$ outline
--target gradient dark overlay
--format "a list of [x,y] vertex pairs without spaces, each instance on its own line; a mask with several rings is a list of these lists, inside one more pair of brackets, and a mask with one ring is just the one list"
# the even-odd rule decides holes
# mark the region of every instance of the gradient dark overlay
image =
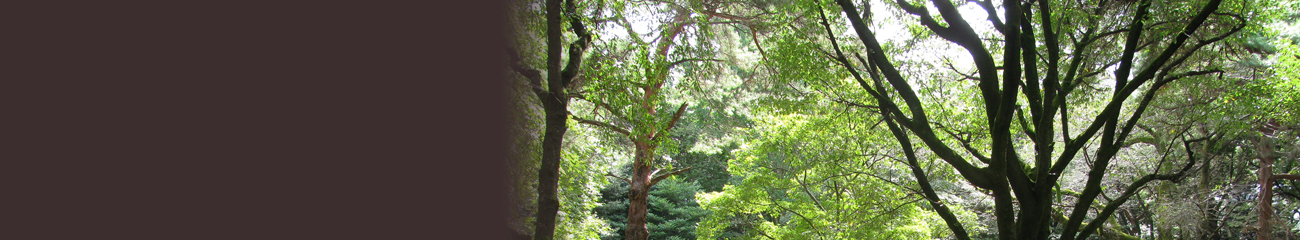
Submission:
[[271,1],[182,3],[175,1],[86,1],[7,4],[4,85],[4,177],[4,239],[504,239],[504,75],[502,65],[504,1],[428,1],[413,3],[302,1]]

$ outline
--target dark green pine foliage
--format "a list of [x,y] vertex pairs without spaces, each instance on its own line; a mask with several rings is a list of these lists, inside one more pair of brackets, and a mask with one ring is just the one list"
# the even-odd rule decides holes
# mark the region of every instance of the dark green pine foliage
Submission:
[[731,151],[740,147],[735,143],[729,143],[728,145],[721,147],[721,153],[707,153],[683,151],[673,157],[675,161],[674,168],[678,169],[686,167],[692,167],[692,170],[679,174],[680,178],[699,183],[702,192],[713,192],[722,191],[723,187],[730,182],[732,176],[728,173],[726,169],[728,161],[732,156]]
[[[648,201],[649,208],[647,220],[650,239],[677,240],[697,239],[695,226],[708,211],[700,208],[695,199],[695,193],[701,191],[700,185],[694,182],[688,182],[677,179],[666,179],[651,187]],[[594,209],[598,216],[607,220],[614,230],[608,235],[602,235],[601,240],[621,240],[625,238],[623,234],[626,226],[628,210],[628,184],[621,180],[611,179],[611,184],[601,190],[601,199],[602,205]],[[630,169],[629,165],[618,169]]]
[[[713,192],[722,191],[724,185],[728,184],[733,178],[727,170],[728,160],[733,157],[732,151],[739,148],[739,141],[727,141],[727,135],[736,134],[736,128],[747,128],[752,126],[752,121],[740,114],[728,113],[722,109],[726,108],[724,101],[704,101],[690,107],[690,113],[683,116],[676,131],[672,134],[672,138],[680,147],[671,155],[673,170],[692,166],[692,170],[677,175],[681,180],[699,183],[703,192]],[[693,150],[696,145],[716,145],[716,150],[704,152]]]

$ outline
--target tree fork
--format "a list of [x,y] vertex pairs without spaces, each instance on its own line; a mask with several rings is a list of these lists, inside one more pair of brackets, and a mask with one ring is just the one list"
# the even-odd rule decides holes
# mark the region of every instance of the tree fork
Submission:
[[567,130],[567,99],[561,79],[560,59],[562,49],[561,11],[561,0],[546,0],[547,34],[547,82],[549,93],[539,99],[544,105],[546,126],[542,144],[543,151],[538,178],[538,189],[537,216],[535,220],[535,227],[534,240],[553,240],[556,227],[556,216],[560,207],[558,196],[558,184],[563,138]]
[[[565,92],[572,79],[578,75],[583,56],[591,42],[591,36],[577,17],[573,15],[570,22],[572,30],[579,36],[578,40],[570,45],[568,65],[561,71],[561,60],[563,52],[561,17],[561,0],[546,0],[547,47],[546,72],[547,86],[546,91],[541,91],[540,76],[535,70],[521,71],[530,81],[535,92],[544,108],[546,125],[542,142],[542,156],[538,179],[538,188],[537,213],[534,226],[534,239],[541,240],[555,239],[556,219],[560,206],[558,195],[559,168],[562,156],[563,138],[567,129],[569,95]],[[565,1],[568,5],[567,14],[576,14],[576,8],[573,1]],[[516,63],[511,67],[517,70],[523,69],[521,64]]]

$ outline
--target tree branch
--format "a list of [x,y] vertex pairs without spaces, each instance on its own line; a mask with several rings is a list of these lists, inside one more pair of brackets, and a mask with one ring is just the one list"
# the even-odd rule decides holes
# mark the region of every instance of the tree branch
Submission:
[[673,45],[674,39],[681,31],[684,27],[689,19],[690,11],[684,8],[676,7],[677,14],[669,24],[668,28],[663,31],[660,36],[661,38],[656,52],[659,57],[666,57],[668,52]]
[[623,112],[606,103],[598,101],[593,101],[587,98],[583,94],[579,93],[570,93],[570,97],[580,99],[592,103],[597,106],[603,108],[614,116],[626,123],[632,122],[623,114]]
[[[912,123],[908,128],[925,142],[934,153],[954,167],[964,177],[977,187],[986,188],[994,186],[995,180],[989,177],[986,169],[978,168],[972,165],[936,137],[930,127],[920,102],[915,92],[898,71],[888,60],[884,54],[882,48],[864,22],[859,16],[856,8],[850,0],[837,0],[852,24],[860,39],[869,50],[868,55],[871,60],[877,63],[876,68],[880,70],[899,95],[907,104],[913,115],[911,119]],[[872,95],[878,99],[889,99],[882,96]]]
[[573,119],[581,123],[596,126],[603,127],[610,130],[620,133],[627,136],[630,136],[630,132],[614,125],[594,120],[586,119],[571,115]]
[[929,202],[931,206],[940,216],[953,233],[955,238],[965,240],[970,239],[968,234],[960,222],[956,217],[937,195],[932,186],[928,177],[921,168],[910,141],[903,130],[893,120],[889,118],[890,113],[882,109],[880,114],[885,115],[885,121],[894,137],[897,139],[908,161],[908,165],[913,175],[922,189],[924,198]]
[[525,77],[528,81],[531,90],[541,98],[545,98],[545,95],[548,94],[545,89],[543,89],[541,82],[542,77],[540,71],[527,67],[522,64],[518,54],[513,47],[507,47],[507,55],[509,66],[511,69]]
[[847,105],[855,107],[873,109],[877,109],[881,108],[879,106],[871,105],[867,105],[837,98],[838,99],[832,99],[832,101],[839,103],[847,104]]
[[652,186],[656,184],[660,181],[674,175],[682,173],[691,169],[693,168],[691,167],[687,167],[682,169],[667,173],[662,175],[656,176],[652,178],[649,185]]
[[[1176,182],[1180,179],[1195,165],[1196,161],[1194,154],[1189,145],[1192,142],[1208,139],[1206,138],[1191,140],[1184,140],[1183,143],[1185,151],[1187,155],[1188,161],[1178,172],[1170,174],[1158,174],[1158,172],[1146,175],[1128,186],[1121,196],[1107,204],[1103,210],[1079,232],[1078,239],[1086,239],[1093,232],[1104,224],[1104,220],[1110,217],[1118,207],[1122,205],[1141,188],[1151,181],[1156,180],[1167,180]],[[1062,239],[1068,239],[1065,235]],[[1075,236],[1069,236],[1070,239]],[[1082,216],[1077,217],[1082,218]]]
[[[1156,71],[1167,62],[1172,55],[1179,49],[1196,29],[1205,22],[1206,18],[1218,8],[1222,0],[1210,0],[1198,15],[1194,17],[1181,33],[1176,36],[1174,42],[1168,46],[1142,71],[1133,78],[1133,84],[1127,84],[1113,96],[1111,101],[1095,119],[1091,125],[1078,137],[1067,144],[1062,154],[1053,167],[1052,172],[1061,172],[1068,161],[1105,123],[1109,122],[1107,119],[1116,117],[1125,99],[1141,85],[1146,81],[1154,77]],[[1070,230],[1067,225],[1067,232]]]
[[808,195],[814,202],[815,206],[817,206],[821,211],[826,212],[827,210],[823,207],[821,203],[817,198],[817,197],[812,194],[805,183],[801,181],[798,177],[792,177],[801,187],[804,193]]
[[1032,142],[1037,144],[1040,140],[1038,138],[1036,133],[1032,129],[1029,125],[1030,123],[1024,118],[1023,110],[1017,109],[1016,111],[1019,124],[1021,128],[1022,132],[1028,136]]
[[672,118],[666,127],[660,132],[651,137],[651,140],[654,140],[661,136],[667,135],[668,131],[672,129],[682,116],[688,105],[687,103],[683,103],[679,108],[674,114]]
[[684,59],[676,61],[673,62],[667,65],[666,68],[670,69],[674,67],[679,64],[691,61],[706,61],[721,62],[724,60],[714,59],[707,59],[691,58],[687,58],[689,59]]
[[562,85],[566,87],[571,86],[572,80],[580,70],[584,52],[589,48],[592,41],[592,36],[587,30],[576,13],[575,0],[566,1],[566,9],[565,14],[570,16],[570,27],[579,39],[570,44],[568,55],[568,61],[565,67],[561,72]]
[[[960,135],[949,128],[940,124],[940,129],[947,133],[959,142],[963,148],[969,152],[973,156],[978,160],[986,164],[991,163],[987,156],[984,155],[970,145],[970,138],[967,136]],[[963,134],[969,134],[964,132],[959,132]]]
[[632,183],[630,179],[624,177],[620,177],[613,174],[607,171],[606,176],[612,177],[623,180],[630,185]]
[[[834,50],[836,51],[836,55],[825,54],[836,60],[852,74],[861,87],[865,90],[882,105],[888,110],[896,114],[901,118],[902,112],[892,100],[884,96],[883,90],[873,89],[865,80],[852,64],[847,60],[839,46],[834,34],[820,5],[817,5],[820,19]],[[873,68],[868,70],[873,79],[879,78]],[[910,125],[910,120],[901,119],[905,125]],[[864,61],[863,65],[870,65]],[[860,56],[859,54],[859,60],[862,60]]]
[[998,17],[996,10],[991,1],[987,0],[980,1],[970,1],[975,3],[985,10],[987,14],[989,20],[997,31],[1002,32],[1004,31],[1004,24]]
[[767,60],[768,59],[759,39],[757,37],[757,31],[754,27],[749,27],[751,35],[751,38],[754,44],[759,51],[761,55],[763,60]]
[[1282,179],[1295,180],[1300,180],[1300,175],[1294,174],[1274,174],[1271,179],[1270,181]]

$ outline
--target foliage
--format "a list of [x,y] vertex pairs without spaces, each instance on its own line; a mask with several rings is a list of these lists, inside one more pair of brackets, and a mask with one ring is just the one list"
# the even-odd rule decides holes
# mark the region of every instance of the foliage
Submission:
[[596,239],[602,234],[610,233],[609,223],[591,212],[600,205],[601,196],[600,187],[610,183],[601,173],[604,168],[599,167],[608,163],[602,161],[600,150],[590,136],[589,132],[575,127],[569,134],[569,147],[565,149],[564,162],[561,167],[561,178],[559,184],[559,194],[562,204],[556,232],[557,239]]
[[[1008,229],[1026,233],[1026,224],[1038,224],[1046,233],[1021,239],[1088,237],[1088,227],[1103,239],[1248,239],[1257,237],[1260,163],[1257,140],[1266,135],[1278,144],[1274,174],[1300,174],[1299,141],[1294,131],[1300,124],[1300,1],[1214,0],[1146,1],[1022,1],[1027,36],[1016,41],[994,25],[1006,24],[1004,1],[891,1],[651,1],[577,0],[578,14],[564,16],[585,23],[595,38],[569,91],[572,101],[560,170],[557,239],[622,239],[627,222],[629,183],[603,175],[631,176],[633,162],[647,162],[661,173],[692,168],[649,187],[647,219],[650,239],[1004,239]],[[526,81],[513,81],[512,102],[511,227],[514,232],[532,232],[543,110]],[[519,1],[511,12],[519,63],[543,70],[545,25],[541,1]],[[1300,181],[1284,180],[1275,183],[1276,234],[1300,233]],[[1215,1],[1220,5],[1180,48],[1170,48],[1196,14]],[[975,41],[951,36],[962,24],[969,24]],[[956,4],[960,19],[940,10],[945,2]],[[850,7],[860,10],[861,28],[846,13]],[[988,58],[978,57],[972,43],[982,44]],[[1128,37],[1134,24],[1145,24],[1140,34]],[[1156,61],[1169,48],[1172,61]],[[1290,128],[1266,134],[1265,126]],[[859,28],[873,31],[874,37],[859,35]],[[675,112],[683,105],[683,114],[674,125]],[[1052,28],[1045,27],[1043,15],[1051,16]],[[681,25],[677,36],[662,36]],[[1034,45],[1007,48],[1009,42]],[[1004,102],[1010,111],[996,111]]]
[[[699,184],[685,181],[676,178],[663,181],[651,187],[649,202],[648,227],[651,234],[649,239],[673,239],[677,240],[696,239],[696,229],[695,225],[703,216],[708,215],[708,211],[699,207],[694,198],[695,193],[701,191]],[[608,220],[614,231],[601,235],[599,239],[608,240],[624,239],[623,231],[626,224],[628,201],[628,183],[613,179],[610,184],[601,190],[601,206],[593,209],[598,217]],[[629,165],[620,169],[630,169]]]
[[[702,194],[698,196],[702,205],[715,212],[700,224],[700,237],[708,239],[720,239],[726,237],[792,239],[917,239],[930,238],[938,226],[931,224],[936,219],[916,204],[909,189],[893,184],[902,180],[898,174],[878,169],[896,167],[883,157],[862,156],[872,152],[872,139],[864,139],[864,135],[846,134],[862,130],[851,127],[841,128],[820,128],[837,119],[818,119],[796,114],[761,118],[755,131],[757,137],[746,144],[728,166],[731,174],[743,179],[739,184],[725,186],[723,192]],[[724,236],[720,233],[735,227],[750,228],[748,236]]]

